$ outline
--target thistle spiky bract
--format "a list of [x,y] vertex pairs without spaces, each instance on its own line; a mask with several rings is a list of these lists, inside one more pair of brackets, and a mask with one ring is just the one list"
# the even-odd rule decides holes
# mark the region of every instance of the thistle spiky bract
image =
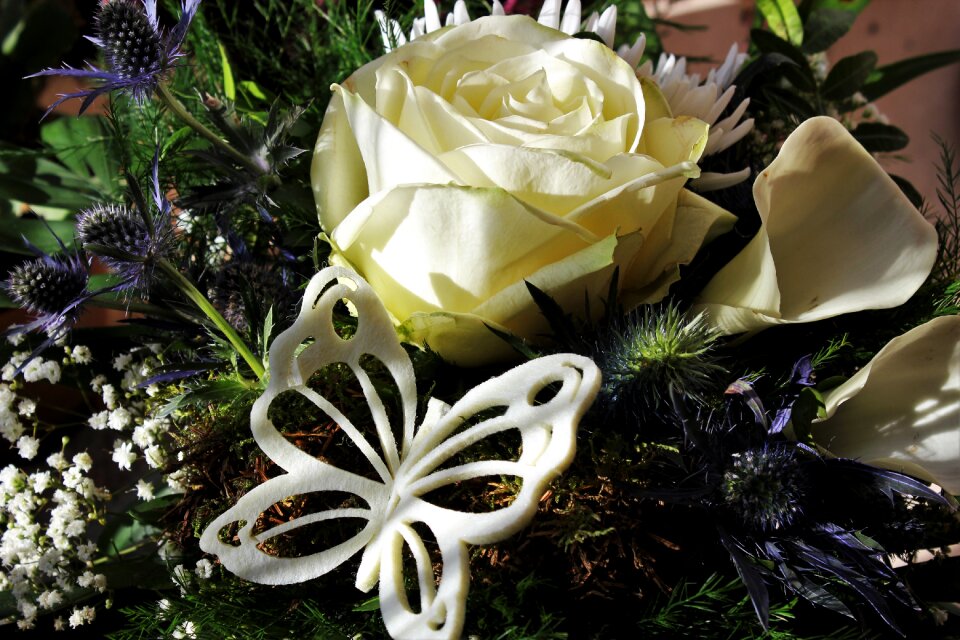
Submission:
[[648,307],[628,320],[624,328],[613,333],[597,356],[604,374],[603,393],[615,403],[624,399],[641,407],[657,409],[667,400],[671,389],[690,397],[698,397],[716,383],[717,376],[725,371],[717,362],[712,350],[719,334],[705,322],[703,316],[688,318],[671,304],[661,307]]

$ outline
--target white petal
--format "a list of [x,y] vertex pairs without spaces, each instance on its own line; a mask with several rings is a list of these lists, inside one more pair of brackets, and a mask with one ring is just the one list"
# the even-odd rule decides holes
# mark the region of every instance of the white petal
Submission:
[[740,183],[748,179],[752,173],[749,167],[748,167],[736,172],[729,173],[704,172],[697,178],[689,183],[689,187],[700,193],[723,189]]
[[502,16],[506,15],[503,7],[499,0],[493,0],[493,4],[491,10],[491,15],[496,16]]
[[387,309],[397,318],[404,319],[417,311],[436,310],[467,312],[502,289],[590,244],[574,224],[525,205],[502,190],[432,185],[406,185],[375,194],[359,205],[331,235],[331,241],[379,292]]
[[537,21],[544,26],[554,29],[559,29],[560,21],[560,10],[561,0],[545,0],[543,4]]
[[646,41],[645,34],[641,34],[632,46],[624,45],[620,46],[617,51],[618,55],[628,63],[632,67],[637,67],[642,57],[645,47]]
[[311,171],[311,178],[320,221],[325,230],[331,231],[346,217],[348,213],[368,195],[366,172],[361,154],[345,114],[342,97],[335,92],[326,111],[315,148]]
[[434,0],[424,0],[425,33],[430,33],[438,30],[442,28],[439,12]]
[[568,0],[559,28],[563,32],[569,35],[574,35],[580,30],[581,18],[581,4],[580,0]]
[[960,493],[960,316],[948,316],[935,319],[889,342],[869,363],[846,382],[825,396],[827,419],[813,425],[813,434],[817,442],[838,456],[860,459],[868,463],[906,472],[936,483],[954,494]]
[[617,18],[617,5],[612,5],[603,12],[598,21],[595,31],[603,40],[607,46],[612,49],[614,44]]
[[814,321],[856,311],[900,306],[923,284],[937,256],[937,235],[932,225],[913,207],[893,181],[841,124],[829,117],[817,117],[802,123],[788,138],[775,161],[755,180],[754,195],[763,223],[752,242],[710,281],[698,299],[701,308],[707,310],[713,322],[727,334],[758,329],[774,324]]

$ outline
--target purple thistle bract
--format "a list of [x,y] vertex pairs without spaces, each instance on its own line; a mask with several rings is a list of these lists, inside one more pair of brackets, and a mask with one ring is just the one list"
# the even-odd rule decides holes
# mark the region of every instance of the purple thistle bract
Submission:
[[92,42],[103,50],[110,69],[101,69],[91,64],[85,69],[78,69],[67,66],[57,69],[47,69],[26,77],[57,75],[70,76],[99,81],[99,86],[61,95],[47,110],[44,117],[64,101],[76,98],[83,98],[79,112],[83,113],[98,96],[116,90],[127,91],[139,104],[151,97],[164,75],[183,54],[180,47],[201,0],[183,0],[180,21],[168,33],[159,27],[157,17],[156,0],[106,0],[100,4],[95,20],[97,36],[86,36]]

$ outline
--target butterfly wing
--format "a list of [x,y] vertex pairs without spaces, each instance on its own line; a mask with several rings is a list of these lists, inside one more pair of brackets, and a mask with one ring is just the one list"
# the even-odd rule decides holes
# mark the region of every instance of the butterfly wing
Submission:
[[[311,458],[310,462],[298,464],[293,471],[268,480],[242,496],[237,503],[210,523],[201,535],[200,546],[203,551],[218,556],[223,566],[241,578],[263,584],[291,584],[313,579],[334,569],[359,551],[376,535],[382,524],[382,507],[390,493],[384,485]],[[339,544],[305,556],[283,557],[269,551],[272,539],[299,528],[325,521],[342,521],[351,519],[366,520],[363,528]],[[312,512],[269,527],[262,527],[270,508],[289,499],[329,492],[354,496],[355,505]],[[237,529],[235,533],[229,531],[231,525]]]
[[[517,532],[530,522],[549,483],[569,465],[575,453],[576,426],[599,390],[600,372],[590,359],[571,354],[561,354],[530,361],[476,387],[446,411],[435,405],[416,435],[409,455],[404,459],[394,485],[394,500],[398,501],[381,533],[366,549],[360,573],[373,552],[379,557],[380,600],[384,620],[393,638],[457,638],[462,630],[469,579],[467,544],[492,544]],[[443,487],[487,476],[510,476],[521,484],[511,504],[488,513],[470,513],[433,504],[424,496]],[[521,452],[514,459],[470,460],[453,464],[465,450],[487,438],[498,438],[511,431],[520,432]],[[403,573],[402,553],[408,547],[417,567],[420,606],[415,609],[408,600]],[[426,546],[414,528],[416,522],[427,526],[438,543],[443,570],[436,588]],[[488,414],[494,408],[497,415],[471,423],[476,416]]]
[[[250,411],[252,432],[260,448],[287,473],[270,479],[246,494],[238,502],[208,525],[201,538],[202,550],[218,555],[226,568],[245,579],[266,584],[297,583],[326,573],[363,548],[380,529],[395,471],[399,468],[400,452],[411,448],[417,400],[412,364],[395,335],[389,316],[369,286],[357,274],[337,266],[322,270],[308,284],[299,316],[293,325],[276,338],[270,350],[270,380],[267,388]],[[287,440],[271,421],[270,407],[279,396],[290,391],[301,395],[317,408],[317,414],[335,422],[369,462],[380,481],[371,480],[318,460]],[[351,370],[362,391],[373,424],[379,452],[354,423],[330,401],[307,385],[312,375],[327,364],[345,364]],[[271,552],[271,539],[319,522],[347,519],[366,520],[362,529],[332,547],[299,557],[280,557]],[[386,410],[361,360],[373,356],[393,379],[401,404],[400,451]],[[266,511],[295,495],[323,503],[333,501],[334,506],[267,527]],[[354,335],[344,339],[336,332],[333,321],[334,308],[341,300],[352,306],[358,317]],[[344,507],[336,505],[337,496],[345,496]]]

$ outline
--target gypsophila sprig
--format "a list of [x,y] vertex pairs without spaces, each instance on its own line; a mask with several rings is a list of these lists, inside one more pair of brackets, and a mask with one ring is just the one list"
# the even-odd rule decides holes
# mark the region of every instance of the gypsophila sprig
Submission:
[[129,93],[139,104],[151,97],[167,73],[173,68],[177,60],[183,56],[181,45],[199,4],[200,0],[185,0],[181,6],[181,18],[174,28],[167,32],[158,25],[156,0],[107,0],[101,3],[95,20],[97,36],[88,36],[89,40],[102,49],[108,65],[108,69],[101,69],[91,64],[85,70],[66,67],[58,69],[47,69],[27,77],[62,75],[98,81],[98,86],[61,95],[47,110],[45,116],[66,100],[81,99],[80,113],[84,112],[98,96],[117,90]]

